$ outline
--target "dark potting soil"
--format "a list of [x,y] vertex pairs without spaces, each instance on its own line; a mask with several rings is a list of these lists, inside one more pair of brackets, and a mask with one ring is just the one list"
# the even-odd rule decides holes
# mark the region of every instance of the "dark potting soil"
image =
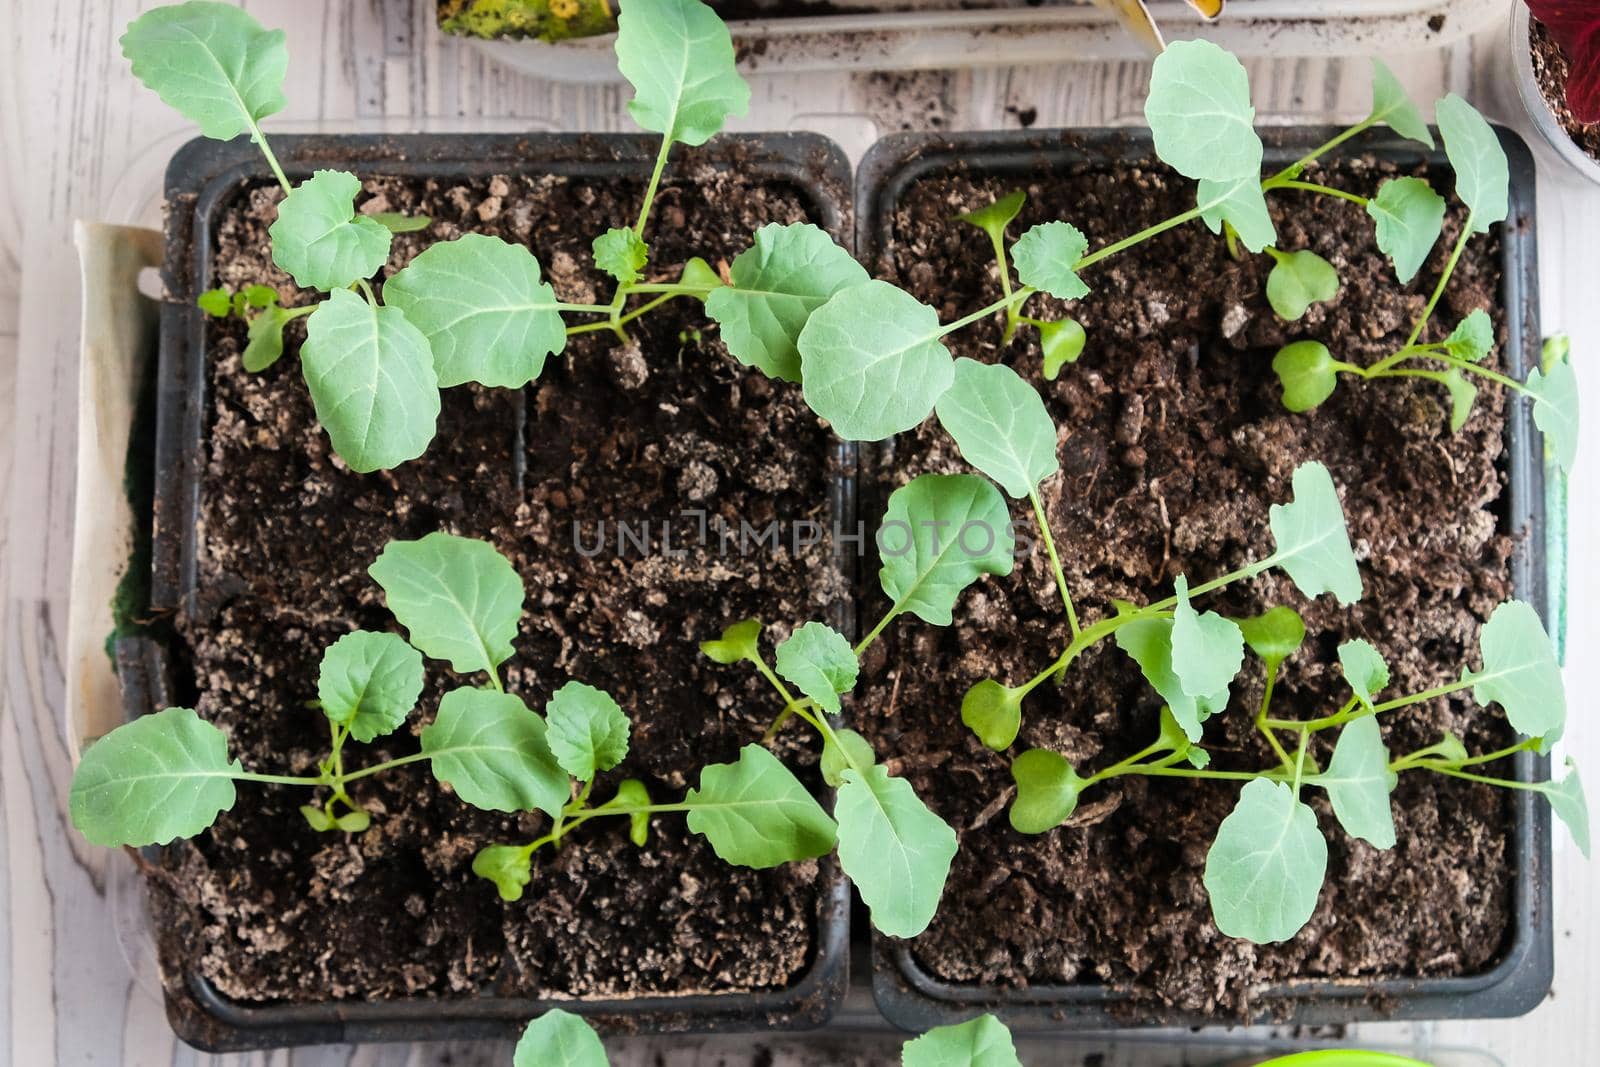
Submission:
[[[1270,258],[1247,255],[1238,263],[1198,223],[1178,228],[1088,271],[1092,294],[1071,308],[1089,335],[1081,361],[1045,383],[1033,331],[1004,347],[998,316],[952,338],[956,354],[1008,363],[1041,388],[1057,426],[1061,471],[1042,492],[1080,618],[1103,618],[1113,597],[1144,602],[1167,595],[1179,572],[1201,582],[1271,552],[1267,507],[1290,497],[1290,472],[1306,459],[1325,462],[1339,487],[1366,589],[1348,611],[1326,596],[1308,603],[1278,571],[1206,599],[1205,607],[1240,617],[1285,602],[1305,616],[1309,638],[1283,669],[1272,706],[1280,717],[1336,711],[1348,694],[1336,664],[1335,646],[1358,635],[1372,641],[1392,666],[1391,694],[1414,692],[1457,678],[1491,609],[1510,594],[1511,538],[1499,529],[1506,398],[1486,389],[1464,430],[1450,434],[1444,390],[1409,382],[1342,383],[1332,398],[1311,414],[1285,412],[1269,362],[1284,342],[1320,338],[1343,360],[1366,364],[1401,346],[1463,221],[1454,207],[1433,260],[1410,285],[1398,285],[1360,206],[1298,194],[1276,194],[1272,205],[1283,250],[1312,249],[1335,264],[1344,282],[1339,295],[1290,325],[1275,317],[1262,294]],[[963,595],[953,627],[938,629],[908,617],[869,653],[855,710],[863,728],[960,835],[961,847],[936,920],[910,947],[918,964],[939,979],[962,984],[1102,983],[1134,994],[1137,1014],[1246,1014],[1262,985],[1289,978],[1470,974],[1492,963],[1508,936],[1510,811],[1492,788],[1415,773],[1404,775],[1392,799],[1399,844],[1381,852],[1340,832],[1320,791],[1308,790],[1331,844],[1327,883],[1311,923],[1289,943],[1260,947],[1219,935],[1201,879],[1208,844],[1237,797],[1237,784],[1126,777],[1085,795],[1070,824],[1035,838],[1011,830],[1009,758],[983,749],[958,718],[963,691],[985,676],[1014,684],[1033,675],[1067,643],[1065,616],[1041,546],[1004,579],[987,579]],[[880,268],[950,320],[1000,296],[987,237],[953,218],[1017,187],[955,172],[914,182],[894,213],[892,246]],[[1047,685],[1028,698],[1016,749],[1053,748],[1086,773],[1133,754],[1156,737],[1160,701],[1131,660],[1107,640],[1082,656],[1059,687]],[[1155,166],[1111,171],[1089,167],[1027,182],[1028,203],[1010,233],[1058,217],[1082,227],[1094,248],[1193,206],[1193,184]],[[1453,730],[1476,752],[1501,747],[1509,735],[1501,717],[1458,694],[1384,717],[1389,748],[1406,753]],[[1259,769],[1275,762],[1250,722],[1263,694],[1260,662],[1248,657],[1228,712],[1209,721],[1204,742],[1219,769]],[[1489,308],[1504,343],[1497,236],[1472,240],[1428,334],[1438,338],[1473,308]],[[874,522],[889,491],[920,471],[963,469],[950,439],[931,421],[897,443],[898,468],[881,466],[863,487],[863,517]],[[1392,167],[1355,160],[1314,178],[1370,195]],[[1043,296],[1032,313],[1049,319],[1067,308]],[[864,625],[887,608],[880,595],[863,606]],[[1332,738],[1320,737],[1311,751],[1325,765]],[[1012,512],[1023,530],[1033,526],[1025,501]],[[1449,175],[1431,178],[1448,195]]]
[[1582,123],[1575,118],[1567,105],[1566,86],[1569,69],[1569,60],[1561,46],[1550,34],[1546,27],[1536,19],[1530,19],[1530,47],[1534,73],[1545,101],[1552,113],[1574,143],[1590,157],[1600,163],[1600,124]]
[[[399,630],[365,570],[387,541],[441,530],[490,540],[515,563],[528,598],[505,684],[537,710],[569,678],[610,690],[634,722],[628,758],[595,789],[601,802],[623,777],[641,777],[657,799],[679,798],[707,763],[732,760],[778,709],[751,672],[710,663],[695,645],[742,616],[805,621],[849,595],[822,546],[741,556],[691,544],[683,509],[703,509],[733,524],[778,515],[828,521],[831,439],[792,388],[738,366],[709,332],[699,305],[680,300],[636,323],[637,345],[621,350],[608,334],[578,335],[525,394],[470,386],[446,391],[436,441],[426,456],[388,473],[354,476],[333,455],[317,423],[297,364],[304,319],[291,325],[285,358],[262,375],[241,370],[242,324],[208,327],[209,430],[202,496],[201,610],[181,622],[201,715],[221,726],[246,767],[271,773],[312,773],[327,744],[327,725],[312,701],[321,650],[352,628]],[[164,906],[161,943],[169,977],[198,971],[230,999],[302,1001],[418,995],[622,996],[773,989],[792,985],[813,961],[821,881],[816,862],[757,872],[724,864],[676,815],[656,818],[644,849],[629,843],[624,819],[591,821],[558,852],[541,851],[522,901],[508,904],[469,865],[484,844],[529,841],[549,828],[545,816],[483,813],[460,802],[419,764],[355,783],[352,795],[374,812],[371,830],[355,835],[314,833],[295,809],[310,798],[306,790],[240,783],[238,803],[206,834],[167,853],[184,901]],[[431,215],[425,232],[395,236],[387,275],[429,244],[472,230],[532,246],[563,301],[593,302],[611,289],[591,267],[591,238],[635,218],[643,185],[510,175],[455,184],[385,177],[367,181],[358,209]],[[805,219],[807,202],[797,189],[679,165],[692,181],[663,188],[652,233],[656,269],[673,278],[691,253],[725,264],[763,223]],[[214,285],[275,284],[285,300],[308,300],[270,261],[266,233],[280,195],[274,187],[242,193],[219,229]],[[392,737],[347,749],[347,767],[410,754],[445,689],[484,680],[458,678],[433,660],[418,712]],[[662,521],[677,518],[673,557],[618,548],[615,523],[649,521],[657,542]],[[792,766],[815,767],[797,731],[778,752]]]

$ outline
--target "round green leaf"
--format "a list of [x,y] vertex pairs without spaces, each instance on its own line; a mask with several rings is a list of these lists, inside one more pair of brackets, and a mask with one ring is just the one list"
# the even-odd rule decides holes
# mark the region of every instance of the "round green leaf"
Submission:
[[489,543],[435,531],[417,541],[391,541],[368,570],[371,577],[384,589],[389,609],[410,634],[412,644],[432,658],[448,661],[457,673],[492,672],[511,655],[524,598],[523,584],[512,565]]
[[1564,472],[1571,472],[1577,455],[1579,420],[1579,394],[1575,373],[1569,361],[1555,362],[1546,369],[1533,368],[1526,382],[1526,388],[1534,398],[1533,416],[1536,424],[1545,437],[1546,446]]
[[935,625],[950,625],[953,607],[961,592],[984,574],[1007,575],[1012,570],[1015,541],[1005,500],[991,483],[975,475],[921,475],[892,494],[876,539],[882,563],[879,573],[881,586],[893,603],[896,614],[908,611]]
[[1004,751],[1014,742],[1020,727],[1023,692],[1005,686],[992,679],[984,679],[972,686],[964,695],[961,706],[961,719],[985,746],[995,751]]
[[1027,497],[1042,481],[1059,470],[1056,429],[1038,392],[1009,367],[1002,364],[984,364],[965,358],[956,360],[954,383],[937,402],[938,419],[957,444],[966,461],[998,483],[1013,497]]
[[592,249],[595,266],[622,284],[631,284],[639,280],[642,271],[648,261],[649,247],[633,229],[612,227],[593,240]]
[[165,844],[178,837],[191,837],[211,826],[220,812],[231,808],[236,798],[233,776],[241,771],[238,761],[229,761],[226,735],[189,708],[169,708],[120,726],[85,749],[72,780],[68,805],[73,823],[90,843],[107,847]]
[[730,269],[731,284],[711,290],[705,301],[706,312],[719,323],[727,349],[743,364],[759,368],[770,376],[798,383],[803,375],[798,341],[810,315],[840,291],[869,281],[866,271],[822,229],[808,223],[784,224],[770,223],[756,232],[752,246],[734,259]]
[[513,1052],[513,1067],[608,1067],[609,1061],[602,1042],[590,1024],[580,1017],[561,1009],[552,1009],[527,1025]]
[[1048,380],[1055,380],[1064,365],[1076,362],[1084,349],[1086,342],[1086,331],[1074,318],[1064,318],[1057,321],[1041,323],[1037,326],[1043,359],[1042,374]]
[[514,695],[473,688],[459,688],[446,693],[440,703],[437,719],[421,733],[421,752],[429,758],[435,778],[451,786],[462,801],[480,809],[507,812],[541,810],[555,819],[570,798],[570,778],[556,761],[548,745],[546,722]]
[[1012,246],[1010,255],[1019,279],[1025,284],[1063,300],[1076,300],[1088,294],[1089,288],[1075,273],[1074,268],[1087,249],[1088,239],[1075,227],[1062,221],[1052,221],[1031,227]]
[[608,693],[577,681],[569,681],[555,692],[546,706],[547,738],[552,754],[565,771],[582,782],[590,782],[597,771],[610,770],[621,762],[628,752],[630,724],[617,703]]
[[302,369],[320,422],[327,432],[335,452],[355,471],[362,473],[391,468],[421,455],[433,438],[440,409],[438,382],[428,341],[397,309],[373,306],[350,290],[336,289],[308,318],[307,339],[301,350]]
[[1566,719],[1566,703],[1560,668],[1552,645],[1534,608],[1524,601],[1510,600],[1497,606],[1480,632],[1479,641],[1483,665],[1481,671],[1463,670],[1462,680],[1473,685],[1473,697],[1480,705],[1501,704],[1512,727],[1525,736],[1540,739],[1543,752],[1561,736]]
[[688,145],[700,145],[720,131],[727,117],[746,113],[751,90],[735,69],[735,56],[728,28],[713,10],[697,0],[654,0],[625,7],[619,15],[615,48],[619,70],[636,91],[627,108],[639,126]]
[[1306,632],[1302,618],[1296,611],[1284,605],[1276,605],[1260,615],[1248,618],[1235,619],[1247,645],[1267,666],[1269,670],[1274,670],[1300,647]]
[[825,738],[820,764],[824,780],[830,787],[836,788],[843,783],[843,772],[853,767],[862,769],[873,766],[876,762],[876,755],[870,743],[856,731],[848,729],[835,729],[829,737]]
[[954,379],[953,357],[943,343],[936,313],[906,292],[886,282],[875,280],[840,290],[810,316],[798,338],[804,398],[813,411],[829,421],[836,433],[848,441],[878,441],[922,423]]
[[746,660],[754,662],[759,658],[758,639],[764,625],[758,619],[745,619],[730,625],[724,629],[720,638],[701,642],[699,648],[702,653],[719,664],[729,665]]
[[1259,174],[1249,173],[1238,177],[1219,181],[1204,178],[1198,183],[1197,204],[1201,210],[1201,217],[1212,233],[1221,233],[1224,221],[1233,227],[1240,240],[1249,251],[1258,253],[1276,243],[1277,236],[1266,202]]
[[1410,282],[1424,263],[1439,238],[1447,204],[1424,179],[1413,177],[1403,177],[1385,181],[1380,187],[1377,196],[1368,200],[1365,210],[1374,221],[1377,245],[1393,262],[1398,280],[1403,283]]
[[506,845],[491,845],[483,848],[474,857],[471,868],[474,874],[494,883],[502,900],[510,902],[521,899],[525,888],[531,880],[531,854],[524,846]]
[[1284,405],[1291,412],[1302,412],[1316,407],[1330,396],[1337,385],[1337,374],[1334,361],[1327,347],[1320,342],[1307,340],[1292,343],[1282,348],[1273,359],[1272,367],[1282,384]]
[[855,687],[859,668],[858,659],[848,639],[821,622],[809,622],[797,629],[775,649],[775,667],[778,674],[798,687],[803,694],[825,710],[837,714],[841,709],[840,696]]
[[923,804],[909,783],[878,765],[862,771],[845,769],[834,806],[838,824],[838,852],[841,866],[856,886],[869,911],[874,928],[890,936],[908,938],[920,934],[931,921],[937,909],[952,860],[958,848],[955,832]]
[[567,337],[553,288],[541,279],[540,263],[526,247],[481,234],[465,234],[454,240],[431,245],[385,283],[383,297],[390,306],[400,309],[428,340],[440,386],[451,387],[474,381],[490,387],[520,388],[539,377],[548,355],[563,352]]
[[1312,809],[1297,799],[1294,789],[1284,783],[1257,778],[1245,784],[1234,810],[1223,820],[1207,856],[1203,878],[1217,927],[1223,934],[1260,943],[1282,942],[1294,936],[1314,913],[1327,865],[1327,847]]
[[273,260],[301,286],[329,291],[343,288],[375,274],[387,261],[392,235],[383,225],[354,212],[354,199],[361,189],[360,179],[352,173],[330,170],[317,170],[310,179],[295,187],[278,206],[278,217],[269,229]]
[[1205,40],[1171,42],[1155,61],[1145,112],[1159,158],[1189,178],[1221,180],[1248,177],[1259,180],[1263,156],[1263,144],[1254,130],[1248,78],[1243,66],[1230,53]]
[[1243,664],[1244,638],[1240,629],[1234,622],[1212,611],[1197,613],[1189,602],[1187,578],[1180,574],[1175,582],[1176,598],[1170,637],[1172,669],[1187,695],[1216,704],[1226,704],[1228,687]]
[[424,684],[424,667],[421,654],[395,634],[357,631],[345,635],[326,649],[321,661],[317,686],[319,702],[326,717],[334,723],[348,727],[351,738],[366,743],[399,727],[416,705]]
[[1266,291],[1269,302],[1277,314],[1285,320],[1294,321],[1302,317],[1312,304],[1332,300],[1340,289],[1340,279],[1333,265],[1316,253],[1306,250],[1284,253],[1272,250],[1275,265],[1267,278]]
[[1362,638],[1342,643],[1338,648],[1337,653],[1342,672],[1360,704],[1369,709],[1373,706],[1373,695],[1389,684],[1390,676],[1389,668],[1381,655],[1372,644]]
[[287,67],[286,34],[281,30],[266,31],[256,20],[233,4],[192,0],[186,3],[154,8],[133,21],[121,39],[122,53],[130,62],[134,75],[166,103],[200,126],[203,135],[224,141],[250,130],[257,121],[282,109],[286,102],[282,89]]
[[1493,224],[1504,220],[1508,213],[1509,166],[1504,151],[1494,130],[1479,112],[1458,95],[1451,93],[1436,104],[1436,118],[1449,160],[1457,178],[1456,193],[1469,209],[1469,225],[1474,232],[1486,233]]
[[1327,770],[1311,780],[1327,790],[1336,816],[1347,833],[1367,841],[1380,850],[1392,848],[1397,840],[1390,802],[1390,797],[1399,776],[1390,769],[1390,755],[1382,741],[1380,728],[1376,717],[1366,716],[1351,721],[1342,728]]
[[730,864],[761,869],[824,855],[833,850],[836,839],[835,823],[793,774],[770,752],[756,744],[744,746],[736,763],[708,765],[702,769],[699,789],[690,789],[685,796],[688,830],[705,836],[718,856]]
[[1435,143],[1427,123],[1393,73],[1380,59],[1373,58],[1373,103],[1370,116],[1373,121],[1386,124],[1402,136],[1433,148]]
[[1356,602],[1362,596],[1362,582],[1350,544],[1340,499],[1326,466],[1310,460],[1297,468],[1292,477],[1294,499],[1288,504],[1273,504],[1269,511],[1269,524],[1277,546],[1272,561],[1286,572],[1305,596],[1312,597],[1331,591],[1342,606]]
[[1559,782],[1546,782],[1541,789],[1555,814],[1566,826],[1583,856],[1588,859],[1590,855],[1589,819],[1586,800],[1575,762],[1570,758],[1566,761],[1567,773]]
[[1032,749],[1019,755],[1012,763],[1011,772],[1017,788],[1017,795],[1011,807],[1009,818],[1013,828],[1026,835],[1043,833],[1064,823],[1075,811],[1080,793],[1088,784],[1060,754],[1044,749]]
[[1022,1067],[1009,1032],[995,1016],[986,1014],[960,1024],[937,1027],[903,1045],[901,1061],[902,1067]]

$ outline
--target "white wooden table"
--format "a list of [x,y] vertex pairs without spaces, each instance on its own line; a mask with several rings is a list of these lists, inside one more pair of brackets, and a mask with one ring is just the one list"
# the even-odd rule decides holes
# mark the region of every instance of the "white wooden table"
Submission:
[[[64,810],[70,774],[60,658],[69,583],[79,307],[71,222],[80,217],[157,225],[160,170],[189,128],[130,77],[115,41],[144,0],[4,0],[0,28],[0,393],[10,406],[0,428],[0,594],[0,1059],[22,1065],[310,1064],[509,1064],[508,1046],[375,1046],[234,1057],[200,1056],[174,1041],[153,992],[135,982],[121,957],[105,905],[108,865],[123,857],[88,846],[69,829]],[[262,21],[289,30],[289,109],[267,127],[627,130],[623,88],[562,86],[507,72],[432,28],[432,0],[247,0]],[[748,129],[814,128],[836,136],[857,152],[877,132],[927,127],[936,116],[946,129],[1016,127],[1018,111],[1035,110],[1038,127],[1129,121],[1139,115],[1148,67],[1139,62],[896,76],[793,74],[758,78]],[[1585,865],[1558,831],[1555,869],[1557,972],[1553,996],[1531,1016],[1507,1022],[1362,1026],[1353,1037],[1422,1054],[1448,1046],[1482,1048],[1513,1067],[1597,1062],[1600,1036],[1596,931],[1585,906],[1600,897],[1600,866]],[[1600,190],[1553,181],[1548,170],[1539,183],[1543,325],[1571,333],[1588,412],[1600,414],[1600,340]],[[1600,728],[1587,721],[1599,675],[1590,650],[1600,646],[1600,570],[1600,433],[1585,438],[1572,491],[1569,697],[1573,712],[1567,743],[1600,786]],[[896,1064],[895,1042],[866,1039],[736,1040],[638,1041],[616,1047],[619,1064]],[[1357,117],[1368,105],[1364,61],[1274,59],[1249,64],[1262,119]],[[1482,39],[1437,52],[1387,57],[1419,99],[1455,89],[1524,131],[1497,39]],[[1073,1062],[1094,1044],[1028,1045],[1023,1058],[1037,1067]],[[1175,1062],[1146,1046],[1111,1050],[1106,1065]]]

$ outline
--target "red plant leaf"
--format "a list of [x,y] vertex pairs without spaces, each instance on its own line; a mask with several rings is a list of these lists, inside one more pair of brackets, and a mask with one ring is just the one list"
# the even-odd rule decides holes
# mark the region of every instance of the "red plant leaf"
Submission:
[[1576,120],[1583,123],[1600,123],[1600,0],[1526,0],[1532,15],[1545,26],[1561,47],[1570,65],[1566,87],[1567,105]]

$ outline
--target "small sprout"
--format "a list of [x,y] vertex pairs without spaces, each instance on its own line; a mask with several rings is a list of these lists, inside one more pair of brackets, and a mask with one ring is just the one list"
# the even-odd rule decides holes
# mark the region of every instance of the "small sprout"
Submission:
[[[619,784],[611,805],[638,808],[648,808],[652,803],[648,790],[644,783],[637,779],[627,779]],[[629,814],[630,825],[629,830],[630,839],[635,846],[644,847],[648,840],[650,816],[649,811],[634,811]]]
[[1019,279],[1026,285],[1044,291],[1061,300],[1075,300],[1087,295],[1090,289],[1078,276],[1074,268],[1087,250],[1088,240],[1075,226],[1061,221],[1053,221],[1034,226],[1025,232],[1011,248],[1011,257]]
[[1010,809],[1009,818],[1012,827],[1022,834],[1039,834],[1059,826],[1074,814],[1082,790],[1089,785],[1061,755],[1043,749],[1032,749],[1021,754],[1012,762],[1011,773],[1017,788],[1017,796]]
[[954,362],[934,310],[888,282],[873,280],[840,290],[810,316],[798,338],[804,398],[813,411],[830,422],[835,433],[848,441],[879,441],[924,422],[954,379]]
[[224,288],[215,288],[201,293],[196,299],[196,305],[209,316],[217,318],[226,318],[231,314],[233,306],[233,298],[228,289]]
[[580,1017],[561,1009],[551,1009],[527,1025],[513,1052],[513,1067],[608,1067],[607,1055],[598,1035],[589,1023]]
[[594,239],[592,247],[595,266],[623,285],[631,284],[639,280],[648,260],[649,248],[633,229],[613,227]]
[[1409,283],[1426,261],[1441,233],[1447,204],[1424,179],[1414,177],[1402,177],[1384,181],[1377,196],[1367,201],[1366,211],[1374,221],[1377,247],[1392,259],[1398,281]]
[[956,360],[954,383],[935,406],[939,421],[956,442],[964,459],[997,483],[1012,497],[1025,498],[1034,492],[1042,481],[1059,471],[1056,428],[1038,392],[1009,367],[999,364],[985,364],[966,358]]
[[1075,363],[1080,356],[1086,344],[1086,334],[1084,328],[1074,319],[1068,317],[1057,321],[1037,323],[1043,360],[1043,376],[1048,380],[1055,380],[1064,365]]
[[523,582],[513,566],[488,543],[436,531],[417,541],[390,541],[368,572],[384,591],[389,609],[408,631],[411,643],[429,657],[447,661],[458,674],[484,672],[492,675],[511,655],[524,600]]
[[958,220],[968,223],[983,231],[995,242],[1003,241],[1007,227],[1017,217],[1026,201],[1026,190],[1016,190],[981,208],[957,216]]
[[606,692],[577,681],[569,681],[554,693],[546,707],[547,738],[551,752],[562,769],[580,782],[591,782],[597,771],[608,771],[618,765],[628,753],[630,725],[617,702]]
[[1337,271],[1327,260],[1307,249],[1286,254],[1269,247],[1268,252],[1276,262],[1267,279],[1266,292],[1270,305],[1281,318],[1292,321],[1300,319],[1312,304],[1332,300],[1339,291],[1340,281]]
[[936,626],[951,625],[953,607],[961,592],[984,574],[1005,576],[1012,571],[1015,539],[1009,528],[1011,515],[1004,499],[991,483],[972,475],[928,475],[921,475],[892,493],[878,539],[882,566],[879,573],[881,586],[893,604],[893,614],[909,612]]
[[421,751],[429,759],[435,778],[452,786],[462,801],[484,810],[508,812],[541,810],[553,818],[560,816],[570,794],[570,780],[550,750],[545,720],[514,695],[473,688],[459,688],[446,693],[439,705],[437,719],[421,732]]
[[775,667],[778,674],[798,687],[802,693],[828,712],[838,714],[841,709],[840,697],[855,687],[860,664],[848,640],[830,627],[819,622],[809,622],[795,630],[793,634],[778,645],[775,654]]
[[1389,684],[1390,676],[1388,665],[1373,645],[1362,638],[1342,643],[1338,648],[1337,653],[1342,672],[1361,706],[1373,711],[1373,695]]
[[837,837],[835,822],[785,766],[765,748],[753,744],[744,746],[736,763],[708,765],[702,769],[699,787],[686,792],[687,828],[705,836],[718,856],[730,864],[762,869],[831,853]]
[[758,640],[764,626],[758,619],[747,619],[735,623],[725,628],[720,638],[701,642],[699,646],[701,652],[716,663],[728,665],[748,660],[754,662],[759,660]]
[[1155,61],[1144,112],[1160,159],[1187,177],[1220,181],[1245,177],[1258,182],[1265,150],[1254,128],[1247,72],[1234,56],[1206,40],[1172,42]]
[[313,804],[301,805],[298,809],[310,827],[319,833],[331,831],[335,825],[335,820],[327,811]]
[[1390,767],[1390,754],[1383,744],[1378,720],[1370,715],[1351,721],[1342,728],[1327,770],[1309,781],[1326,789],[1339,823],[1346,833],[1365,840],[1378,849],[1391,849],[1396,844],[1396,833],[1389,798],[1399,777]]
[[349,833],[356,833],[363,832],[370,827],[371,817],[367,811],[360,809],[353,809],[335,819],[334,823],[338,830]]
[[506,845],[490,845],[482,849],[475,855],[471,867],[474,874],[495,884],[500,898],[508,903],[520,900],[531,879],[531,854],[524,846]]
[[1294,936],[1313,915],[1325,874],[1328,849],[1312,809],[1299,799],[1290,784],[1258,778],[1245,783],[1234,810],[1222,821],[1206,859],[1203,879],[1217,927],[1225,935],[1263,943],[1281,942]]
[[1274,671],[1288,658],[1296,652],[1304,641],[1306,631],[1301,615],[1285,605],[1277,605],[1258,616],[1233,620],[1240,630],[1246,644],[1256,656],[1261,659],[1269,671]]
[[937,1027],[904,1044],[901,1056],[901,1067],[1022,1067],[1010,1034],[1004,1025],[992,1014],[986,1014],[959,1024]]
[[1292,343],[1282,348],[1273,359],[1272,368],[1278,377],[1283,390],[1283,404],[1288,411],[1299,413],[1315,408],[1330,396],[1337,386],[1337,369],[1338,365],[1325,345],[1317,341],[1306,340]]
[[843,772],[852,767],[866,769],[876,764],[876,755],[870,743],[859,733],[850,729],[836,729],[825,739],[820,763],[824,781],[831,787],[836,788],[843,784]]
[[998,752],[1008,749],[1015,740],[1020,728],[1022,699],[1027,694],[1022,690],[1005,686],[992,679],[984,679],[972,686],[963,697],[960,712],[962,721],[986,747]]
[[923,803],[909,783],[878,765],[863,769],[845,768],[835,801],[839,861],[868,907],[874,927],[890,936],[908,938],[922,933],[935,915],[958,843],[955,832]]

